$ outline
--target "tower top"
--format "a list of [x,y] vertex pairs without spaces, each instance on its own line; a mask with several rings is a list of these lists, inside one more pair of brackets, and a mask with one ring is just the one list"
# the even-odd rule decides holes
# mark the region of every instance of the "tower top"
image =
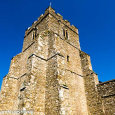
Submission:
[[54,13],[56,11],[50,6],[44,11],[49,11],[53,10]]
[[77,29],[74,25],[70,25],[70,22],[68,20],[64,20],[62,14],[61,16],[58,12],[57,14],[54,9],[50,6],[45,10],[45,13],[41,15],[40,16],[38,19],[39,20],[34,21],[31,27],[28,28],[25,32],[25,36],[23,37],[25,37],[34,29],[35,29],[38,24],[44,20],[42,19],[45,19],[49,13],[50,14],[55,18],[55,19],[59,21],[65,25],[73,31],[78,34],[78,27]]

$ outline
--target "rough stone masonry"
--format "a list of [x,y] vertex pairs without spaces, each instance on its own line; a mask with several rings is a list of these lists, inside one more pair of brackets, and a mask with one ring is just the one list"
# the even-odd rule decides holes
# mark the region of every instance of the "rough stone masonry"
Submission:
[[[115,80],[107,81],[108,82],[99,83],[97,75],[92,69],[90,60],[90,56],[84,52],[80,49],[78,29],[74,26],[69,24],[71,23],[67,20],[64,20],[60,14],[56,14],[54,8],[48,7],[45,11],[45,13],[40,16],[37,21],[34,22],[31,27],[26,30],[25,33],[22,51],[21,53],[12,58],[10,67],[9,72],[3,79],[1,91],[0,96],[0,115],[2,115],[1,111],[9,111],[7,110],[14,111],[18,110],[21,111],[33,111],[33,115],[115,115]],[[31,115],[28,113],[20,113],[20,115]],[[6,112],[4,115],[11,115]]]

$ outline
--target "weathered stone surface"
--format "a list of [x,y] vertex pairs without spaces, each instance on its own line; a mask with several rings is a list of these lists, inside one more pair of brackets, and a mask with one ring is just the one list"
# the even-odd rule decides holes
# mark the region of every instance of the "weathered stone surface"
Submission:
[[97,85],[98,91],[99,94],[102,100],[102,103],[104,110],[105,115],[109,115],[107,114],[114,115],[115,113],[115,79],[113,80],[101,83]]
[[[115,112],[115,88],[115,84],[114,80],[104,83],[99,84],[97,75],[93,72],[89,55],[80,50],[79,37],[78,30],[75,26],[71,26],[69,20],[63,20],[63,18],[60,14],[56,14],[54,9],[48,7],[45,12],[45,13],[40,16],[37,21],[34,22],[31,27],[28,28],[25,33],[23,47],[21,53],[12,58],[9,73],[4,77],[0,94],[0,112],[4,110],[6,111],[10,110],[13,111],[17,110],[21,111],[24,110],[29,111],[33,111],[33,115],[105,115],[103,114],[109,115],[113,115]],[[30,115],[25,113],[24,115]]]

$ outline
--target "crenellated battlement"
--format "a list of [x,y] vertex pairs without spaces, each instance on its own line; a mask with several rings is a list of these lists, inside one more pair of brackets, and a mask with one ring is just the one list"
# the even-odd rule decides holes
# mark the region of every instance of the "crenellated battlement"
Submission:
[[59,21],[65,25],[77,34],[78,34],[78,30],[74,25],[70,25],[70,22],[68,20],[64,20],[62,15],[61,15],[58,13],[56,14],[54,9],[50,7],[48,7],[45,11],[45,13],[40,15],[41,16],[37,19],[39,20],[34,21],[31,27],[30,28],[29,26],[25,32],[25,36],[23,37],[25,37],[35,28],[36,28],[37,25],[49,14],[50,14],[54,17]]
[[61,18],[59,19],[63,19],[63,16],[58,13],[56,14]]
[[115,79],[112,80],[100,83],[97,85],[99,93],[99,94],[102,98],[107,97],[109,97],[115,95]]

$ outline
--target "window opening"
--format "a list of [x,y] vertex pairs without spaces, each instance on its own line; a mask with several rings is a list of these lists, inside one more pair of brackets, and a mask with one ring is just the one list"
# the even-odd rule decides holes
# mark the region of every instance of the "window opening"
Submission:
[[67,62],[69,62],[69,56],[67,56]]
[[67,30],[63,29],[63,36],[66,38],[64,39],[68,39],[68,34]]

